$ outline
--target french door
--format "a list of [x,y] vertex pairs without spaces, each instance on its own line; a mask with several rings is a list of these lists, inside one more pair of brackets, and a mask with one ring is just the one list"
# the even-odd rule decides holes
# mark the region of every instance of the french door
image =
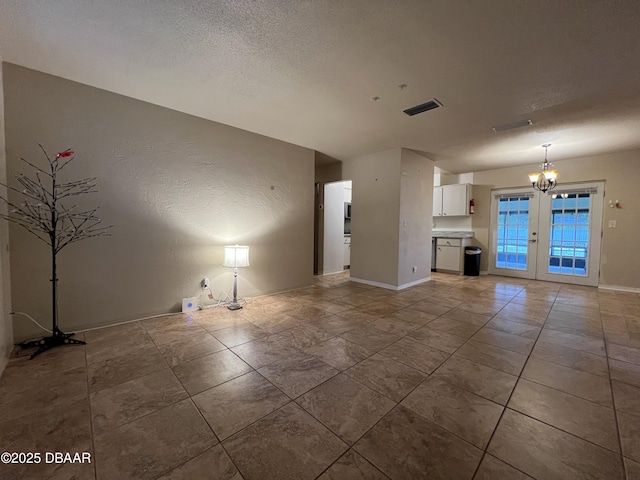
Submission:
[[550,192],[544,193],[528,188],[497,190],[492,192],[491,241],[489,273],[493,274],[584,285],[597,286],[599,277],[600,253],[604,190],[604,182],[564,184]]

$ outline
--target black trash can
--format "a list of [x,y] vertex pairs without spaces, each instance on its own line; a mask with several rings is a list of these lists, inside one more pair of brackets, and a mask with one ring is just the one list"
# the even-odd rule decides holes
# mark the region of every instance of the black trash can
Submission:
[[481,248],[472,246],[465,247],[464,264],[464,275],[471,276],[479,276],[481,252]]

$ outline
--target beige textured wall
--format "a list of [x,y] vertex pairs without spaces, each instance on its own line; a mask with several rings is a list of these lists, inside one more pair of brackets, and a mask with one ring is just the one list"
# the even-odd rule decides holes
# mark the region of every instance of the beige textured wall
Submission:
[[315,151],[315,181],[320,182],[323,184],[343,180],[342,174],[343,166],[342,162],[329,156]]
[[[12,320],[9,314],[11,306],[10,274],[8,245],[9,239],[9,228],[7,222],[0,219],[0,374],[6,365],[7,360],[13,346],[13,337]],[[6,184],[5,128],[4,115],[4,97],[2,69],[0,67],[0,183]],[[5,202],[0,202],[0,212],[6,213],[7,210]],[[6,198],[6,188],[0,185],[0,195]]]
[[[605,189],[604,224],[601,252],[601,269],[600,285],[640,289],[640,256],[634,252],[640,238],[640,150],[612,154],[558,161],[552,160],[559,174],[559,181],[564,183],[600,180],[605,180]],[[490,189],[523,186],[527,186],[527,174],[536,169],[536,165],[525,166],[479,172],[474,172],[474,184],[487,186],[482,191],[482,195],[474,193],[477,211],[488,213],[474,216],[473,222],[476,238],[482,245],[489,245],[489,220]],[[618,209],[608,207],[608,201],[618,199],[623,207]],[[607,228],[609,220],[617,220],[617,228]],[[482,269],[486,270],[486,254],[484,256]]]
[[[434,167],[433,162],[407,149],[401,149],[400,203],[398,286],[409,284],[430,278],[431,260],[431,247]],[[412,266],[417,266],[417,272],[412,272]]]
[[475,201],[475,213],[469,217],[465,217],[465,219],[470,218],[471,225],[471,229],[474,233],[474,238],[470,240],[469,245],[480,247],[482,249],[481,258],[480,271],[484,273],[488,271],[489,244],[488,243],[490,228],[490,220],[491,210],[490,199],[491,187],[486,185],[480,185],[474,184],[472,188],[472,194]]
[[[37,143],[41,143],[52,153],[71,147],[77,151],[76,161],[65,171],[67,179],[97,176],[99,193],[81,200],[85,205],[99,205],[103,222],[115,225],[112,237],[91,239],[73,245],[59,255],[61,328],[68,330],[90,328],[180,309],[181,298],[200,295],[200,281],[205,275],[209,277],[215,294],[232,289],[232,270],[222,267],[223,245],[237,243],[251,246],[251,265],[239,273],[239,295],[248,297],[310,285],[313,280],[313,213],[314,151],[9,64],[4,64],[7,160],[10,177],[18,171],[20,157],[41,163]],[[14,310],[25,311],[50,325],[49,258],[46,246],[17,228],[11,228],[11,281]],[[14,323],[17,340],[39,333],[22,321]]]
[[346,161],[343,168],[343,178],[353,180],[351,236],[351,277],[377,283],[394,286],[398,285],[398,258],[399,240],[398,229],[400,214],[400,201],[401,149],[394,149],[356,158]]

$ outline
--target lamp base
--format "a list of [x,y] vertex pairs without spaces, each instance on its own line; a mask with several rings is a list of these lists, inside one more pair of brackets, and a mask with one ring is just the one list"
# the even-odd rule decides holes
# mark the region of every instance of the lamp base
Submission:
[[56,328],[50,336],[37,340],[29,341],[17,344],[19,346],[24,349],[39,347],[30,357],[31,360],[41,353],[55,347],[65,345],[82,345],[87,344],[83,341],[71,338],[76,333],[64,333]]
[[226,307],[230,310],[238,310],[243,308],[241,305],[236,302],[232,302]]

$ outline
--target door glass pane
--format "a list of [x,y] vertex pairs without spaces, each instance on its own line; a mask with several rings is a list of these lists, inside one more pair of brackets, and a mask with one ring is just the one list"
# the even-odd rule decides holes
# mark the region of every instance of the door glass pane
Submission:
[[548,273],[579,276],[587,276],[588,251],[591,199],[588,193],[582,194],[563,194],[555,196],[552,201],[549,259],[548,266]]
[[498,217],[496,267],[518,270],[526,270],[528,261],[529,217],[529,198],[516,196],[500,198],[498,207],[499,213]]

